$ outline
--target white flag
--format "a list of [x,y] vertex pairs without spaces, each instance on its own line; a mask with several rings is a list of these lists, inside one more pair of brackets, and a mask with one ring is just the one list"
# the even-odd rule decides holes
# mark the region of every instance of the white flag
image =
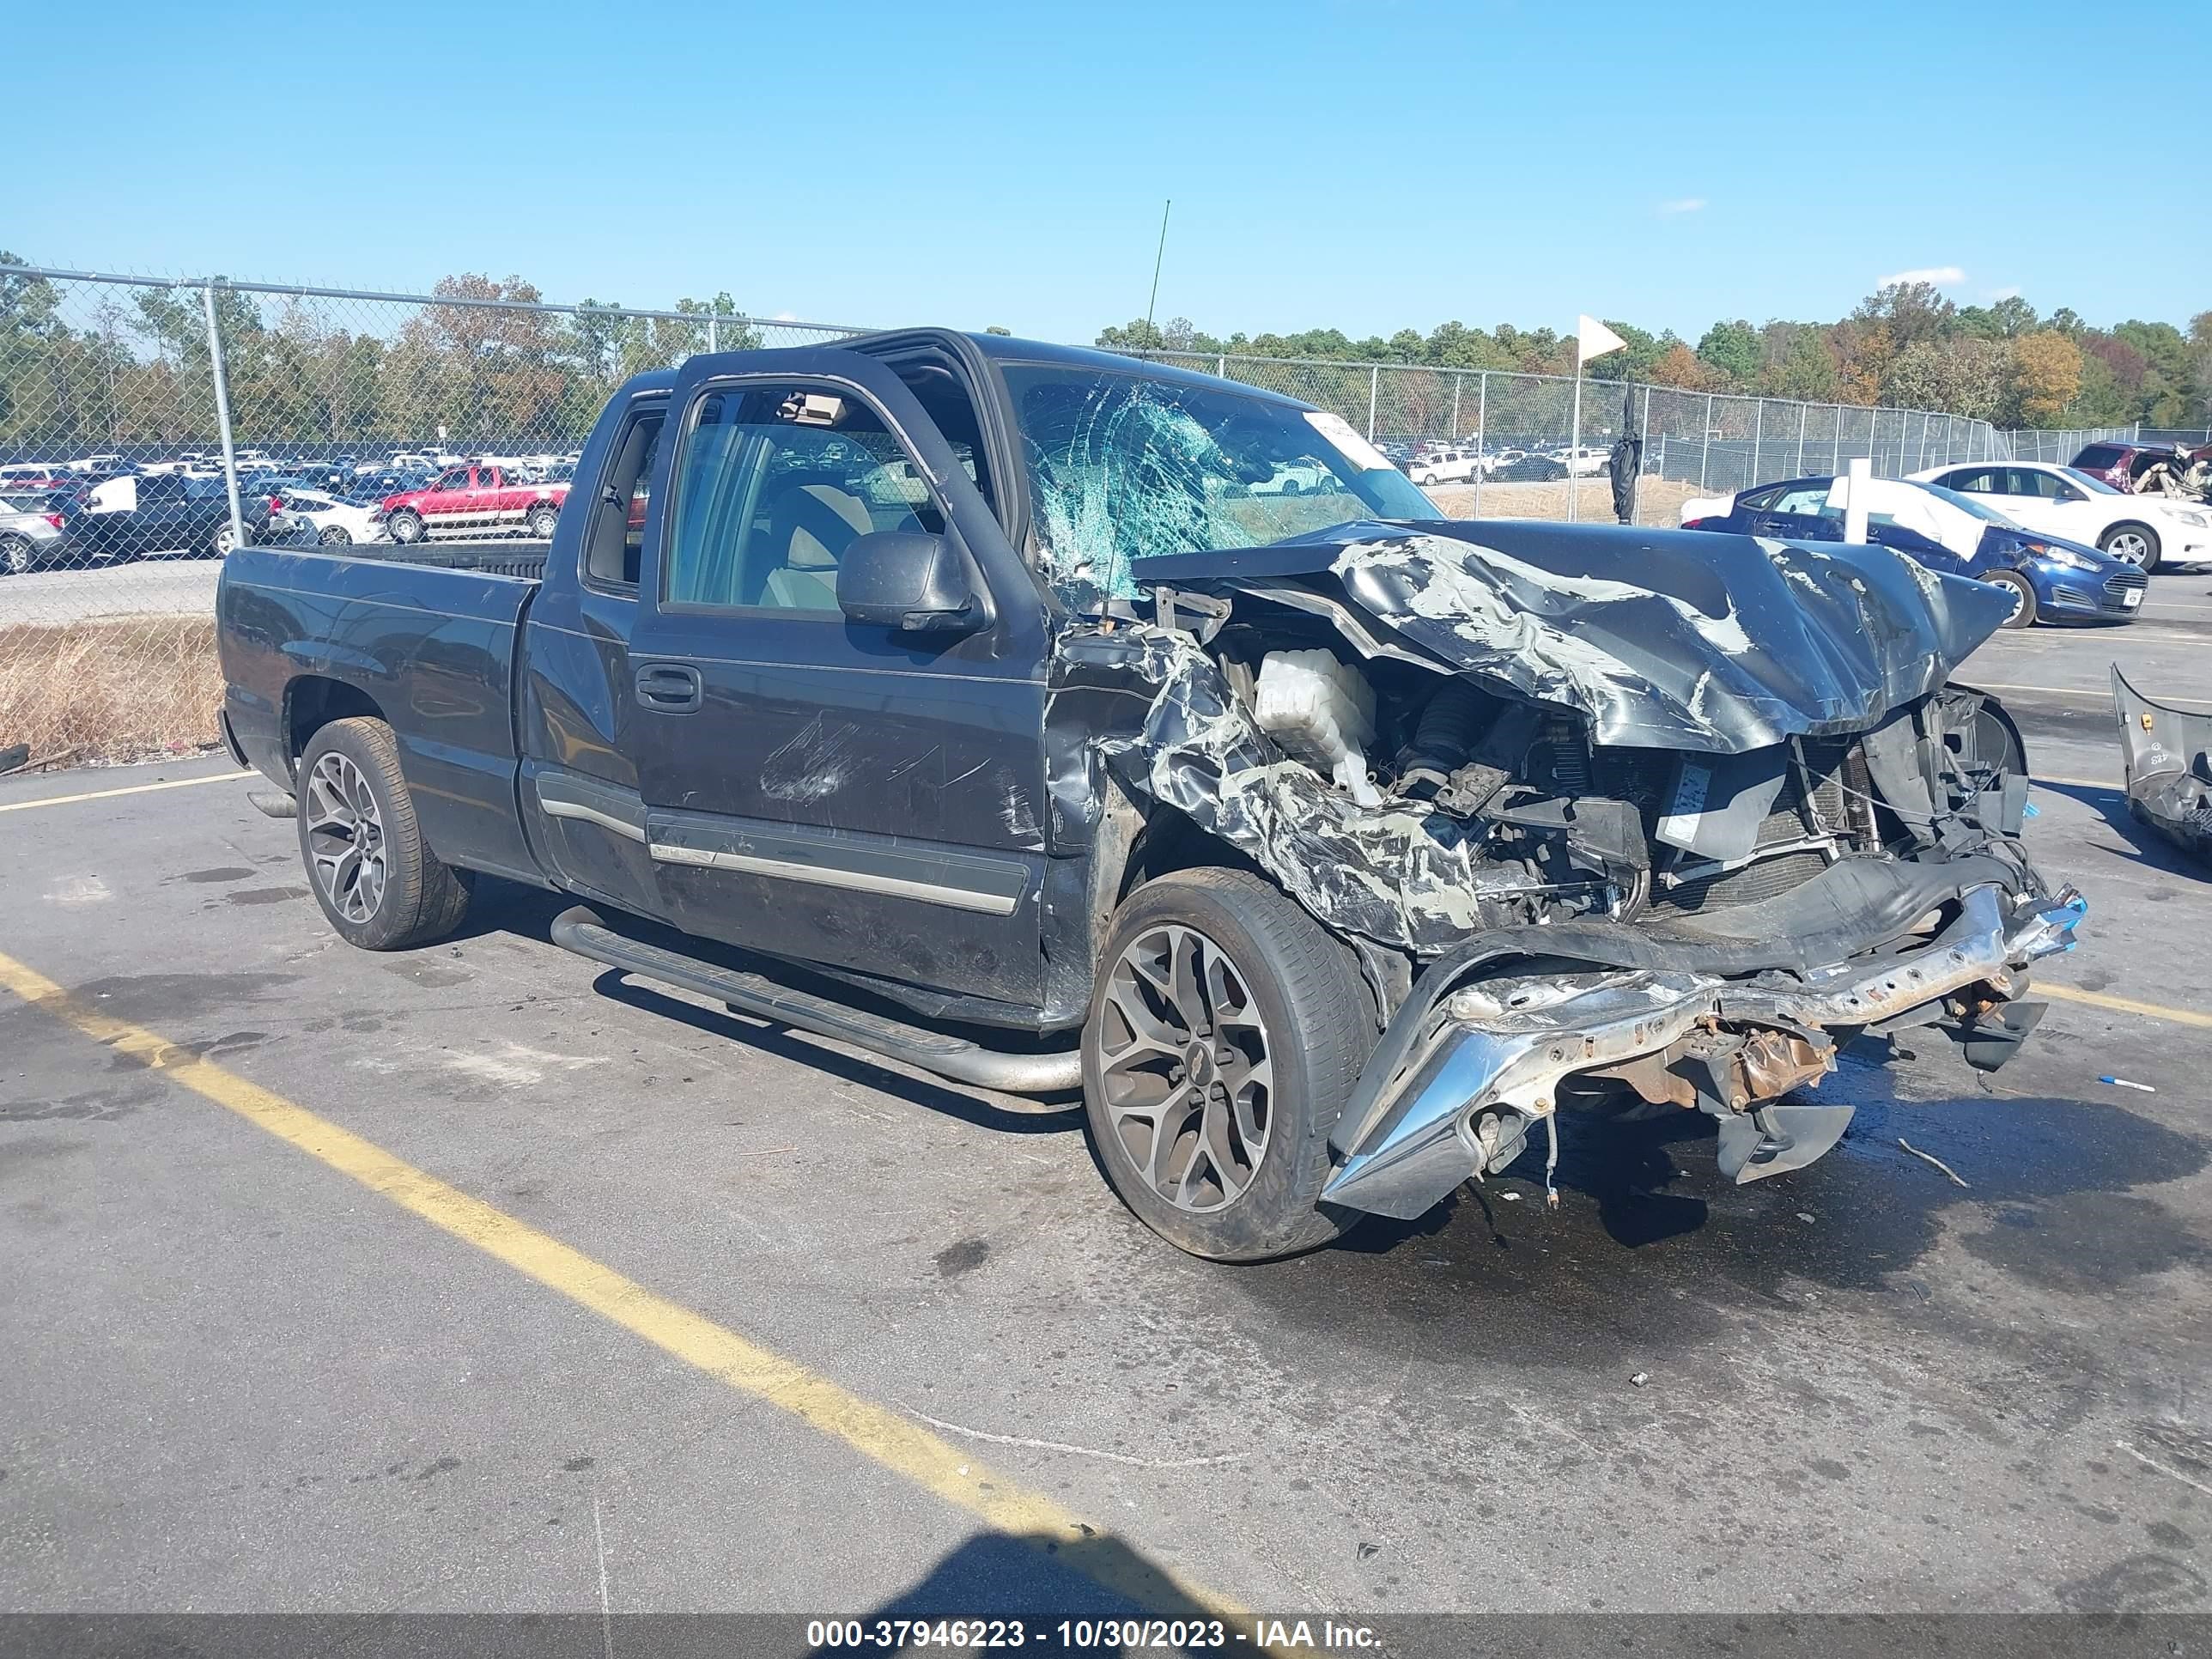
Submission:
[[1588,315],[1578,317],[1578,333],[1579,361],[1583,362],[1625,347],[1627,343],[1600,321]]

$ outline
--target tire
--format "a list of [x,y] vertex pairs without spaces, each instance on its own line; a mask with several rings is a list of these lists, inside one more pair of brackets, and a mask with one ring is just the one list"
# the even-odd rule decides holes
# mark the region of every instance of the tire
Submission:
[[351,544],[352,540],[349,532],[342,526],[334,526],[323,530],[319,538],[319,544],[328,546]]
[[2014,611],[2002,625],[2007,629],[2027,629],[2036,622],[2038,615],[2038,602],[2032,585],[2027,579],[2016,571],[2001,570],[1983,579],[1992,586],[2007,588],[2018,597]]
[[2137,521],[2127,521],[2110,526],[2098,543],[2100,550],[2142,569],[2147,576],[2155,572],[2160,563],[2161,544],[2158,532],[2149,526]]
[[226,520],[218,524],[210,534],[209,546],[211,556],[219,559],[226,558],[237,543],[231,523]]
[[526,534],[533,539],[550,541],[553,536],[558,516],[558,508],[548,505],[541,505],[532,509],[526,518],[525,526]]
[[298,838],[304,866],[319,904],[336,932],[356,948],[380,951],[408,949],[442,938],[459,924],[470,899],[462,875],[438,860],[423,841],[400,766],[396,738],[386,722],[357,716],[332,722],[315,732],[301,759],[298,777]]
[[[1209,1261],[1255,1263],[1310,1249],[1335,1239],[1359,1216],[1318,1206],[1331,1165],[1328,1138],[1376,1039],[1371,1002],[1353,954],[1283,893],[1247,872],[1207,868],[1172,873],[1140,887],[1121,903],[1109,926],[1081,1042],[1086,1113],[1098,1159],[1118,1194],[1139,1218],[1179,1249]],[[1164,1121],[1179,1126],[1164,1146],[1156,1146]],[[1192,1012],[1166,988],[1188,988]],[[1207,1094],[1192,1103],[1192,1073]]]
[[30,574],[36,566],[36,558],[30,543],[26,538],[15,534],[0,538],[0,574],[23,575]]
[[401,509],[392,514],[386,521],[386,531],[394,543],[404,545],[411,544],[424,539],[425,529],[422,518],[411,510]]

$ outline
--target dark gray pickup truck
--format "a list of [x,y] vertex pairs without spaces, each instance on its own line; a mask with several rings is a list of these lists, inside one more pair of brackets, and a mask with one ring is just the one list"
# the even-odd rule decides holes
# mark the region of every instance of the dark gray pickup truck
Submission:
[[1219,1260],[1259,1260],[1328,1241],[1365,1211],[1406,1218],[1558,1139],[1558,1121],[1692,1109],[1717,1120],[1721,1168],[1739,1180],[1802,1166],[1837,1140],[1851,1110],[1808,1097],[1847,1040],[1933,1024],[1985,1068],[2011,1055],[2041,1010],[2021,999],[2033,961],[2070,946],[2079,898],[2048,890],[2023,851],[2024,757],[2002,708],[1949,675],[2008,616],[2008,595],[1867,548],[1641,529],[1448,520],[1341,419],[1255,389],[1129,360],[994,337],[917,330],[811,349],[707,356],[624,386],[592,435],[550,547],[367,555],[253,547],[232,553],[218,599],[227,740],[276,783],[331,925],[364,949],[420,945],[458,924],[479,873],[574,895],[553,936],[584,956],[985,1089],[1084,1102],[1102,1164],[1132,1210],[1178,1246]]

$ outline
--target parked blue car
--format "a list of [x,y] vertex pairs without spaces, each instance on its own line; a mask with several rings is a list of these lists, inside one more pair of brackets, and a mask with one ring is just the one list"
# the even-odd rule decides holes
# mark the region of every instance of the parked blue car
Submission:
[[[1869,540],[1896,550],[1929,568],[2010,587],[2020,600],[2008,627],[2026,627],[2039,620],[2129,622],[2138,614],[2148,581],[2142,569],[2091,547],[2030,532],[1974,497],[1929,483],[1877,478],[1869,483]],[[1829,501],[1838,479],[1812,477],[1758,487],[1729,498],[1726,512],[1685,518],[1684,527],[1753,534],[1794,541],[1834,542],[1843,539],[1844,514]]]

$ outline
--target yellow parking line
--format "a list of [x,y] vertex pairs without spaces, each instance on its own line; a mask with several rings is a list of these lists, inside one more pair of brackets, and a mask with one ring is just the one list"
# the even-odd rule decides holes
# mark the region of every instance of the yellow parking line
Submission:
[[168,781],[59,796],[0,804],[0,813],[73,804],[214,783],[234,781],[256,775],[251,770],[241,770],[197,778]]
[[2212,1014],[2163,1006],[2134,1000],[2039,981],[2033,984],[2029,995],[2063,1000],[2202,1029],[2212,1029]]
[[58,983],[0,954],[0,985],[119,1054],[160,1073],[457,1238],[742,1393],[774,1407],[1141,1607],[1172,1613],[1246,1620],[1244,1609],[1149,1561],[1103,1529],[1085,1523],[1048,1497],[1021,1487],[915,1422],[729,1330],[287,1099],[142,1028],[77,1003]]
[[2112,793],[2122,793],[2124,786],[2117,781],[2088,780],[2048,775],[2033,775],[2031,779],[2032,783],[2046,786],[2061,786],[2094,789]]

